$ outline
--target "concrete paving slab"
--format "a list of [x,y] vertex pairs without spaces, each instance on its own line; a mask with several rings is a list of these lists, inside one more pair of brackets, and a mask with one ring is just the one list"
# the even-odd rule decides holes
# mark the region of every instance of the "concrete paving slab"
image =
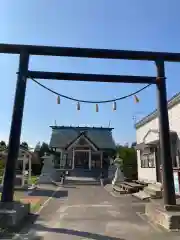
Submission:
[[67,197],[59,200],[59,208],[58,205],[58,199],[55,197],[56,211],[50,204],[46,211],[51,213],[51,218],[46,218],[46,216],[34,224],[33,229],[38,233],[43,235],[44,240],[54,239],[73,240],[79,239],[112,240],[118,240],[116,239],[124,240],[159,239],[157,240],[166,239],[173,239],[171,240],[179,239],[180,235],[179,233],[168,233],[154,225],[144,216],[145,207],[143,202],[129,195],[123,195],[117,199],[111,195],[101,186],[78,186],[78,188],[66,188],[65,185],[63,189],[68,191]]

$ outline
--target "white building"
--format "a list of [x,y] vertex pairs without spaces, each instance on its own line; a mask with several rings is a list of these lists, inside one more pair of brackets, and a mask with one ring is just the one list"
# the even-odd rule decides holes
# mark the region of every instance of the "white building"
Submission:
[[[140,181],[151,182],[161,182],[161,165],[160,161],[159,142],[159,122],[157,110],[156,110],[136,123],[135,127],[136,129],[136,141],[137,143],[136,148],[137,152],[138,170],[138,178]],[[168,113],[169,117],[170,137],[171,151],[172,155],[173,167],[174,170],[180,167],[179,161],[180,157],[180,92],[174,96],[168,101]]]

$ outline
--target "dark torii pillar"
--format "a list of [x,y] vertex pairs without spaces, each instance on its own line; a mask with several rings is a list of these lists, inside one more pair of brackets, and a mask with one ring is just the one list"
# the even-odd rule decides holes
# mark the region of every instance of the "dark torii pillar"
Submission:
[[173,170],[171,152],[170,143],[169,124],[168,111],[167,104],[166,83],[165,74],[164,61],[156,61],[157,73],[157,98],[158,102],[159,124],[159,129],[160,135],[159,133],[160,143],[160,157],[162,165],[162,177],[164,193],[164,202],[165,206],[168,205],[176,205],[176,200],[174,184],[173,175]]
[[10,133],[9,140],[8,153],[6,163],[3,188],[1,200],[3,202],[11,202],[13,201],[14,189],[14,185],[16,166],[18,155],[19,153],[20,139],[22,122],[24,106],[26,87],[27,75],[28,69],[29,55],[26,51],[22,51],[20,54],[19,67],[19,71],[17,79],[16,89],[14,103],[12,119]]

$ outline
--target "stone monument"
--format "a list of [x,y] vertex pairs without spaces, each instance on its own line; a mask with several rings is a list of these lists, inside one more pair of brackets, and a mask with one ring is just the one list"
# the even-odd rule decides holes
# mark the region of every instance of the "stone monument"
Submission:
[[109,167],[108,170],[108,179],[112,182],[113,179],[115,175],[116,169],[116,167],[113,162],[112,162]]
[[55,179],[56,177],[56,168],[55,170],[53,162],[54,158],[54,155],[48,155],[45,153],[46,154],[42,157],[44,160],[44,164],[42,168],[40,176],[38,182],[38,184],[47,184],[51,183],[57,179]]
[[119,182],[123,182],[124,180],[124,175],[121,169],[122,164],[123,160],[117,156],[118,157],[114,160],[114,164],[116,168],[116,169],[114,177],[112,181],[112,185],[114,185]]

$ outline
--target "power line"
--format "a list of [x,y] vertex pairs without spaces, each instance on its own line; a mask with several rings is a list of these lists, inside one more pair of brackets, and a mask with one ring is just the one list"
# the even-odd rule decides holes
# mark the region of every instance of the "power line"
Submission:
[[141,92],[150,86],[152,84],[149,84],[138,90],[134,92],[124,96],[108,100],[96,101],[84,100],[78,99],[64,95],[55,91],[44,85],[40,83],[36,80],[34,78],[30,78],[31,80],[43,88],[56,95],[63,98],[73,101],[81,103],[93,103],[91,104],[97,103],[95,104],[107,103],[119,101],[130,97],[135,95]]

